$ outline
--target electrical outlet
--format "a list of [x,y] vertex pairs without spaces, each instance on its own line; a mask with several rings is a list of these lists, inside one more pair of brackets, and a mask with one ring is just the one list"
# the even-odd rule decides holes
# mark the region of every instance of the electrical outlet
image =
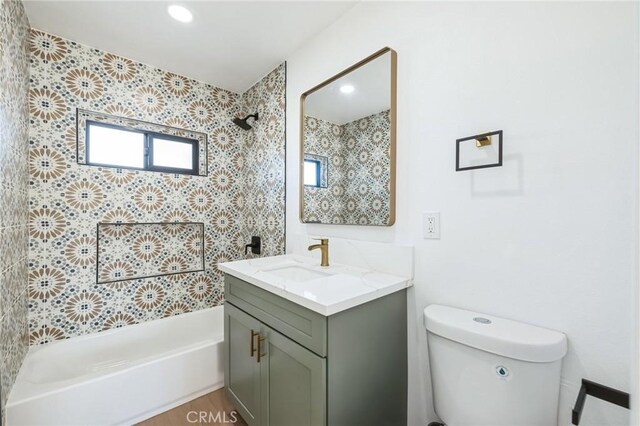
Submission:
[[440,212],[423,212],[423,239],[440,239]]

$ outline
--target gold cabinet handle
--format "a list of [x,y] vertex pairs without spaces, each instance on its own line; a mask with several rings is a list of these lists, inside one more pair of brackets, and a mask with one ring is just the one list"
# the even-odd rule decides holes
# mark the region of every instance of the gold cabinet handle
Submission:
[[[251,330],[250,347],[250,352],[251,350],[250,356],[253,357],[256,352],[256,348],[254,346],[254,341],[256,336],[259,336],[259,333],[255,332],[252,328]],[[258,343],[258,348],[259,348],[259,344]],[[259,349],[258,350],[259,353]]]
[[261,352],[261,341],[262,343],[265,339],[265,338],[258,335],[257,354],[257,362],[259,363],[261,359],[262,358],[266,356],[266,354]]

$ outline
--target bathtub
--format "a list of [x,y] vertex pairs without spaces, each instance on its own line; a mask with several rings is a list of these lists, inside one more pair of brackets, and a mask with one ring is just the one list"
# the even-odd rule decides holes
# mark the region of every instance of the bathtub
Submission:
[[21,368],[6,405],[6,420],[8,425],[129,425],[148,418],[222,387],[224,379],[223,368],[223,306],[213,308],[52,343],[47,345],[31,347]]

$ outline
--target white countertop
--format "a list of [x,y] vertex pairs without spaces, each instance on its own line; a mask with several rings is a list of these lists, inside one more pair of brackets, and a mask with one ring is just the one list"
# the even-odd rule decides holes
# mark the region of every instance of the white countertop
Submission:
[[[217,264],[222,271],[325,316],[329,316],[411,286],[413,281],[408,277],[400,277],[342,264],[332,264],[328,267],[321,267],[319,259],[296,255],[283,255],[252,259]],[[269,271],[289,266],[297,266],[320,273],[329,274],[313,279],[302,281],[284,278]]]

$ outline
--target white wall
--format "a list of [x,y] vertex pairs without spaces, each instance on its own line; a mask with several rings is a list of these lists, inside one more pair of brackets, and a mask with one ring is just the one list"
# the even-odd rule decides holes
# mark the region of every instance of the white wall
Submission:
[[[471,309],[563,331],[569,336],[570,348],[564,364],[559,423],[566,425],[582,376],[626,391],[631,389],[635,265],[637,226],[634,207],[637,199],[638,85],[638,5],[633,3],[361,3],[288,59],[287,122],[287,235],[302,233],[414,244],[416,248],[415,290],[411,293],[409,423],[418,426],[435,419],[431,402],[425,334],[421,324],[421,310],[431,302]],[[385,45],[398,51],[398,222],[391,228],[315,225],[302,225],[298,218],[299,94]],[[503,128],[506,159],[503,167],[470,172],[454,172],[456,138]],[[621,425],[629,423],[629,412],[590,398],[581,425]],[[442,213],[442,240],[422,240],[421,211],[434,210]]]

